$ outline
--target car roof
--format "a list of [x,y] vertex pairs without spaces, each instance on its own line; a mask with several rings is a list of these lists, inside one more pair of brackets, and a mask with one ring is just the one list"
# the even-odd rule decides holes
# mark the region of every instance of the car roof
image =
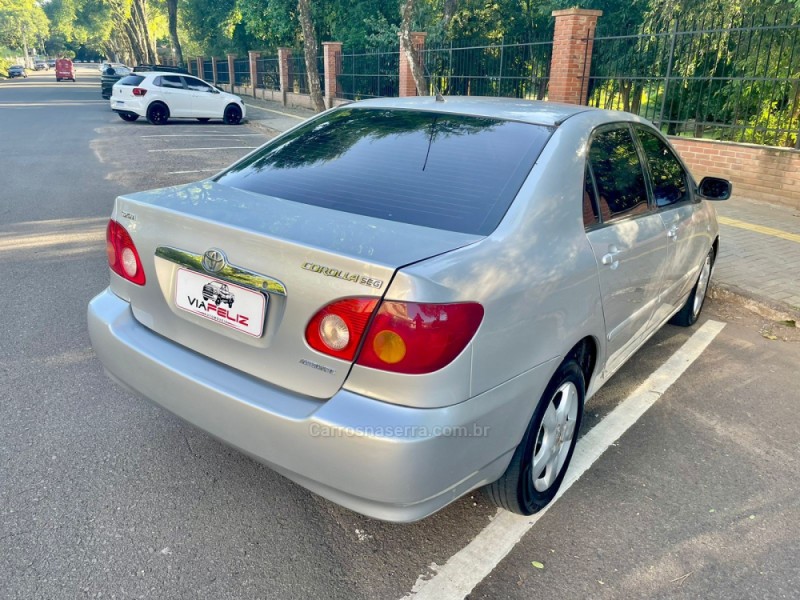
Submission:
[[390,108],[412,110],[429,110],[438,112],[496,118],[506,120],[518,121],[549,126],[557,126],[569,117],[582,112],[597,110],[589,107],[570,104],[509,98],[483,97],[446,96],[444,102],[438,101],[432,96],[407,98],[378,98],[357,102],[358,107]]

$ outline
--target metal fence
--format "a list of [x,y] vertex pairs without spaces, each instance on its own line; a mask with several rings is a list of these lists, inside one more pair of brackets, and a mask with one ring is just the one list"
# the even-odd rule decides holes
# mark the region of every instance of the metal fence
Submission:
[[673,22],[671,30],[664,32],[601,36],[595,37],[591,73],[588,79],[589,105],[632,112],[654,121],[667,134],[800,148],[800,16],[787,5],[787,10],[742,17],[719,15],[705,21]]
[[337,56],[339,77],[337,83],[337,97],[353,100],[376,97],[390,97],[397,96],[399,92],[399,67],[400,53],[397,49],[389,51],[378,51],[354,53],[342,53]]
[[230,79],[229,68],[227,60],[217,60],[217,83],[224,84],[230,84]]
[[498,96],[537,99],[542,99],[546,97],[553,43],[551,39],[526,43],[463,47],[449,47],[425,49],[422,54],[422,61],[433,93],[433,83],[444,95]]
[[238,86],[249,86],[251,82],[250,64],[248,58],[234,59],[234,84]]
[[213,82],[213,65],[211,60],[203,60],[203,73],[202,77],[205,81],[209,82]]
[[[295,48],[289,60],[289,87],[288,91],[300,94],[310,94],[308,82],[307,71],[303,50]],[[320,85],[321,90],[325,90],[324,60],[323,56],[318,56],[317,61],[317,67],[319,75]]]
[[279,60],[276,58],[258,58],[256,62],[257,74],[257,88],[277,91],[280,90],[279,67]]

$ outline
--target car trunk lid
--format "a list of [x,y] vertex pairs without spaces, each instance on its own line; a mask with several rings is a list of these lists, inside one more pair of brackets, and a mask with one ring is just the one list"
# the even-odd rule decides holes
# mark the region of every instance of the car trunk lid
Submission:
[[[141,288],[112,275],[112,289],[130,300],[134,316],[145,326],[178,343],[263,380],[311,397],[329,398],[343,385],[351,363],[313,351],[305,342],[305,327],[317,311],[337,299],[348,297],[382,297],[396,269],[480,240],[482,236],[434,229],[346,213],[252,193],[208,181],[117,198],[114,216],[129,232],[139,252],[148,282]],[[203,267],[203,257],[212,249],[211,259],[224,258],[227,265],[216,274]],[[215,268],[214,260],[207,260],[206,267]]]

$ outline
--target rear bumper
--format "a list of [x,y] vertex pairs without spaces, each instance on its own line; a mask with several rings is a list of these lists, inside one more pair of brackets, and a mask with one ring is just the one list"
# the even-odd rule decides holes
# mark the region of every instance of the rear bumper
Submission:
[[[138,102],[126,101],[120,101],[112,97],[110,104],[111,109],[116,112],[122,112],[133,113],[142,116],[146,116],[144,109]],[[111,90],[109,94],[114,93]]]
[[109,374],[118,381],[221,440],[237,448],[311,490],[339,504],[372,517],[399,522],[414,521],[435,512],[467,492],[500,477],[524,431],[535,402],[531,387],[550,376],[548,363],[489,392],[456,405],[437,409],[418,409],[379,402],[342,389],[326,402],[312,399],[278,388],[182,347],[142,326],[134,317],[128,303],[107,290],[91,301],[88,310],[89,332],[95,351]]

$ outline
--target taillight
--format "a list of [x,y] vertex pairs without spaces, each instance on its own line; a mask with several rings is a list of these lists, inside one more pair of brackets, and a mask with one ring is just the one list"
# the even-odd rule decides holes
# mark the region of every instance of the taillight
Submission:
[[479,303],[438,304],[385,301],[381,305],[370,327],[358,358],[357,364],[377,369],[408,374],[420,374],[433,372],[446,366],[458,356],[472,339],[483,319],[484,309]]
[[333,303],[325,307],[316,313],[307,326],[306,331],[306,340],[310,346],[319,352],[345,360],[352,360],[371,315],[377,303],[377,299],[371,298],[347,298]]
[[134,87],[132,91],[133,95],[136,96],[145,96],[147,92],[147,90],[143,88],[135,87]]
[[106,235],[106,247],[109,266],[116,273],[125,279],[139,285],[145,285],[145,274],[136,248],[127,230],[120,224],[112,219],[108,223]]
[[429,373],[445,367],[461,353],[474,336],[483,319],[484,309],[479,303],[465,303],[441,304],[384,301],[372,319],[378,300],[367,298],[350,298],[334,302],[316,313],[306,328],[306,339],[311,347],[325,354],[345,360],[353,360],[356,351],[361,346],[356,364],[381,370],[409,374]]

